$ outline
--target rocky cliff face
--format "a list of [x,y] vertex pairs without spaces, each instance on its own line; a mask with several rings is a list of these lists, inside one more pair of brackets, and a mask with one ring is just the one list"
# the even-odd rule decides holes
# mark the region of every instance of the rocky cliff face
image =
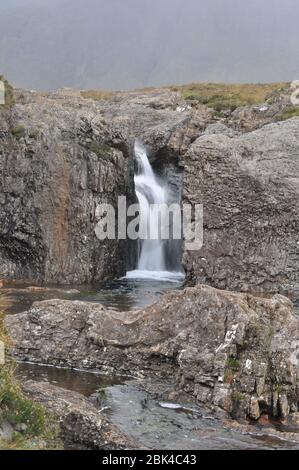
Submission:
[[[12,111],[1,116],[1,210],[0,214],[1,226],[1,273],[4,278],[64,283],[79,282],[87,282],[94,278],[104,278],[111,273],[117,275],[123,268],[125,260],[119,246],[112,242],[100,244],[94,232],[96,206],[103,202],[116,203],[116,196],[130,191],[130,181],[128,156],[122,151],[107,145],[97,139],[90,124],[96,113],[86,108],[80,110],[80,102],[70,100],[68,104],[57,98],[24,95]],[[117,262],[110,262],[115,256]]]
[[194,204],[202,202],[204,206],[204,244],[201,252],[185,252],[184,261],[187,272],[196,280],[221,288],[250,291],[276,291],[285,292],[297,298],[299,293],[299,158],[299,118],[267,125],[258,130],[243,134],[235,133],[230,129],[218,125],[210,126],[205,133],[192,144],[184,157],[184,176],[183,195],[184,201]]
[[135,312],[117,312],[97,304],[55,300],[36,303],[28,312],[7,317],[6,325],[11,336],[14,340],[14,354],[18,359],[56,365],[131,374],[146,378],[161,377],[165,379],[176,378],[170,398],[177,399],[184,393],[202,405],[225,411],[235,417],[257,419],[263,414],[283,418],[298,413],[298,370],[299,320],[293,311],[292,303],[285,297],[276,294],[272,299],[257,298],[250,295],[218,290],[207,286],[198,285],[179,292],[169,293],[156,303],[143,311]]
[[20,91],[16,92],[16,105],[9,109],[0,109],[0,276],[5,279],[55,283],[84,283],[120,276],[135,263],[135,245],[122,241],[99,241],[94,232],[98,220],[96,208],[101,203],[110,203],[116,208],[118,195],[126,195],[129,203],[134,201],[133,174],[134,169],[133,142],[138,137],[148,146],[151,161],[157,172],[167,178],[173,199],[182,193],[183,202],[204,204],[204,246],[199,252],[183,252],[183,262],[189,279],[217,287],[237,290],[281,292],[298,298],[299,283],[298,274],[299,255],[298,222],[299,193],[298,186],[299,164],[298,160],[299,118],[274,123],[291,104],[288,95],[274,97],[265,107],[247,106],[222,117],[200,104],[183,100],[179,93],[163,89],[118,93],[97,100],[84,98],[78,91],[66,90],[44,94]]
[[53,283],[83,283],[116,277],[124,274],[134,258],[133,248],[125,241],[99,241],[95,234],[97,219],[97,206],[102,203],[110,203],[117,209],[117,196],[128,196],[128,202],[134,202],[133,173],[134,168],[133,151],[134,138],[140,137],[155,148],[155,142],[160,147],[166,145],[173,133],[185,126],[191,117],[175,110],[181,100],[179,95],[170,92],[146,94],[119,94],[115,99],[98,101],[85,99],[77,92],[64,90],[60,92],[42,95],[34,93],[19,91],[16,97],[17,104],[11,109],[0,109],[0,226],[0,276],[5,279]]

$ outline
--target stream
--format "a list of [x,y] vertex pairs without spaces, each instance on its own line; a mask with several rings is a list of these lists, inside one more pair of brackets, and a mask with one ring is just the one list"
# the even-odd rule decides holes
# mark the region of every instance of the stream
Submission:
[[270,428],[264,430],[259,426],[253,426],[251,431],[232,430],[213,415],[208,413],[193,405],[185,404],[164,403],[145,391],[140,381],[123,377],[108,377],[97,373],[24,363],[19,363],[16,375],[22,380],[28,380],[45,381],[69,390],[75,391],[90,397],[96,393],[100,393],[106,409],[105,412],[114,424],[145,446],[152,449],[187,450],[207,450],[292,449],[299,449],[299,443],[283,437],[279,438],[271,431],[275,430],[275,424]]
[[[146,392],[139,380],[126,377],[110,377],[96,373],[34,364],[20,363],[16,374],[23,380],[46,381],[66,389],[78,392],[88,397],[100,391],[104,397],[107,414],[113,423],[147,447],[155,449],[180,449],[184,450],[225,449],[299,449],[299,443],[294,442],[283,435],[279,438],[272,432],[278,426],[274,424],[269,429],[251,425],[251,431],[238,431],[230,429],[214,416],[190,404],[163,404],[151,393]],[[166,291],[182,288],[182,281],[160,281],[141,279],[122,279],[117,281],[91,286],[78,287],[70,289],[51,286],[44,289],[31,287],[15,288],[7,288],[7,295],[10,299],[10,310],[11,314],[29,309],[33,301],[58,298],[75,299],[102,303],[119,310],[138,309],[150,304]]]
[[120,311],[124,311],[142,309],[152,304],[162,295],[168,291],[182,288],[185,279],[179,278],[175,278],[161,281],[161,279],[146,279],[124,278],[122,279],[99,283],[94,285],[74,286],[64,286],[64,287],[52,285],[44,288],[32,286],[20,286],[16,287],[7,285],[3,292],[8,301],[7,312],[13,314],[28,310],[34,302],[54,299],[75,300],[93,302],[102,304]]

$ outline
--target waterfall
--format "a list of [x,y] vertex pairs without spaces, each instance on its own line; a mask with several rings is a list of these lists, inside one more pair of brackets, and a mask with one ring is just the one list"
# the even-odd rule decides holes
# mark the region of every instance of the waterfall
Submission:
[[158,180],[149,161],[145,148],[140,143],[135,142],[135,155],[137,162],[137,169],[134,178],[136,196],[138,200],[140,213],[140,226],[143,226],[146,234],[145,238],[139,240],[137,269],[127,273],[127,277],[135,278],[164,279],[170,280],[185,277],[180,266],[175,266],[175,270],[168,270],[168,266],[173,265],[173,260],[168,259],[172,254],[171,244],[176,250],[178,245],[172,240],[161,240],[161,221],[159,215],[159,208],[163,205],[167,205],[168,201],[168,196],[167,185]]

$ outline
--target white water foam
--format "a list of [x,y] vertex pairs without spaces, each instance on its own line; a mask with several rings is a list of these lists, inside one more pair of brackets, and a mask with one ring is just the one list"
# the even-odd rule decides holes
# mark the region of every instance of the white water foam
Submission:
[[185,277],[185,275],[181,272],[159,271],[137,270],[133,270],[128,272],[127,271],[126,278],[131,279],[140,279],[161,280],[171,282],[177,282],[182,281]]
[[140,206],[140,225],[146,228],[147,237],[140,241],[137,269],[127,273],[127,278],[136,279],[147,279],[171,281],[175,282],[181,280],[185,277],[181,270],[179,265],[174,272],[167,270],[167,245],[170,241],[159,238],[160,231],[159,222],[157,215],[157,207],[168,203],[167,187],[160,182],[156,177],[150,163],[145,149],[140,143],[135,142],[135,154],[137,161],[137,172],[134,178],[136,195]]

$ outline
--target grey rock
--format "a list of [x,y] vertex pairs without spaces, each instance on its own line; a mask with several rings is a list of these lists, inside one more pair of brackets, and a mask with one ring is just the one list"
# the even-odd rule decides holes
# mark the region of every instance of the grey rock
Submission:
[[222,134],[202,135],[190,147],[183,157],[184,165],[183,202],[193,204],[203,204],[204,229],[203,238],[203,248],[199,251],[184,251],[184,267],[192,280],[220,288],[256,292],[279,292],[297,298],[299,281],[299,167],[299,119],[292,119],[287,121],[265,126],[258,130],[233,137]]
[[27,428],[27,425],[24,423],[19,423],[15,426],[15,430],[18,432],[22,433],[26,432]]
[[249,417],[254,420],[258,420],[260,416],[260,411],[259,402],[257,398],[252,396],[250,401],[249,412]]
[[56,365],[122,373],[146,377],[177,378],[174,391],[186,394],[203,405],[222,409],[236,417],[243,418],[251,414],[250,405],[252,398],[258,399],[262,411],[273,416],[286,416],[291,409],[297,409],[298,396],[297,379],[298,370],[299,318],[294,313],[292,303],[285,297],[276,295],[269,299],[219,290],[206,286],[199,285],[167,294],[154,304],[142,311],[118,312],[98,304],[57,300],[38,302],[27,312],[6,317],[6,326],[14,341],[13,354],[17,359]]
[[250,105],[238,108],[227,118],[227,125],[234,128],[239,131],[248,132],[258,129],[270,123],[281,120],[283,113],[292,107],[291,97],[292,89],[286,89],[280,92],[276,91],[269,96],[267,103],[256,105]]
[[108,418],[104,415],[94,406],[90,400],[77,392],[69,391],[45,382],[40,382],[28,381],[22,384],[23,391],[32,399],[40,403],[55,416],[59,420],[62,437],[65,442],[68,446],[80,445],[87,449],[116,450],[137,449],[141,447],[136,441],[121,431],[114,425],[110,423]]
[[0,439],[9,440],[11,439],[13,434],[14,430],[13,426],[8,422],[7,421],[3,421],[0,425]]
[[235,137],[239,135],[241,133],[236,130],[232,128],[227,126],[225,122],[219,122],[213,123],[207,126],[203,134],[206,135],[214,135],[219,134],[226,135],[229,137]]
[[[95,230],[100,217],[96,208],[103,203],[110,203],[116,210],[118,196],[127,196],[128,204],[135,202],[133,183],[134,160],[133,145],[135,138],[140,138],[156,152],[158,148],[170,146],[179,153],[181,146],[189,144],[194,132],[199,133],[191,122],[200,121],[204,126],[205,118],[194,118],[195,111],[176,112],[176,106],[183,101],[179,94],[164,90],[140,93],[119,93],[109,100],[96,101],[83,98],[80,93],[72,90],[62,90],[51,93],[41,94],[19,90],[16,94],[17,104],[10,110],[0,108],[0,128],[2,132],[0,140],[0,226],[0,272],[3,279],[16,281],[58,283],[81,283],[114,278],[124,274],[134,261],[134,250],[129,242],[121,240],[98,240]],[[192,135],[188,137],[187,131],[190,126]],[[209,116],[209,112],[203,111],[204,116]]]
[[[133,151],[134,138],[139,138],[148,146],[150,159],[156,172],[168,181],[170,202],[176,202],[182,194],[183,202],[204,203],[204,244],[201,251],[184,253],[183,260],[189,279],[221,288],[257,292],[278,292],[299,298],[298,261],[299,238],[298,221],[298,119],[266,125],[277,118],[290,104],[289,95],[276,96],[268,107],[248,107],[238,109],[226,119],[217,118],[214,112],[199,104],[189,107],[179,93],[166,89],[157,89],[114,93],[107,99],[96,100],[83,98],[80,92],[65,89],[49,93],[39,93],[16,90],[17,104],[10,110],[0,109],[0,270],[2,279],[40,283],[84,283],[115,278],[136,265],[136,244],[122,240],[98,240],[95,230],[98,222],[97,206],[102,203],[110,203],[116,209],[118,196],[127,195],[128,203],[135,202],[133,179],[134,164]],[[254,112],[258,117],[258,122],[252,121]]]
[[279,414],[281,418],[285,418],[289,415],[290,411],[290,407],[288,401],[287,395],[284,393],[280,393],[279,396],[278,402],[279,410]]
[[165,174],[165,165],[171,164],[168,170],[170,190],[180,195],[181,171],[177,168],[180,157],[213,117],[211,112],[204,105],[190,110],[179,94],[166,89],[145,91],[116,93],[108,100],[84,99],[80,92],[65,89],[43,94],[21,90],[16,91],[17,104],[10,109],[0,109],[0,223],[0,267],[1,277],[6,280],[71,284],[110,279],[123,275],[135,263],[136,245],[124,240],[99,240],[95,234],[100,215],[96,208],[103,203],[110,203],[116,210],[118,196],[126,196],[128,204],[135,202],[133,181],[134,163],[133,143],[135,139],[140,139],[150,148],[151,158],[158,161],[159,171]]

